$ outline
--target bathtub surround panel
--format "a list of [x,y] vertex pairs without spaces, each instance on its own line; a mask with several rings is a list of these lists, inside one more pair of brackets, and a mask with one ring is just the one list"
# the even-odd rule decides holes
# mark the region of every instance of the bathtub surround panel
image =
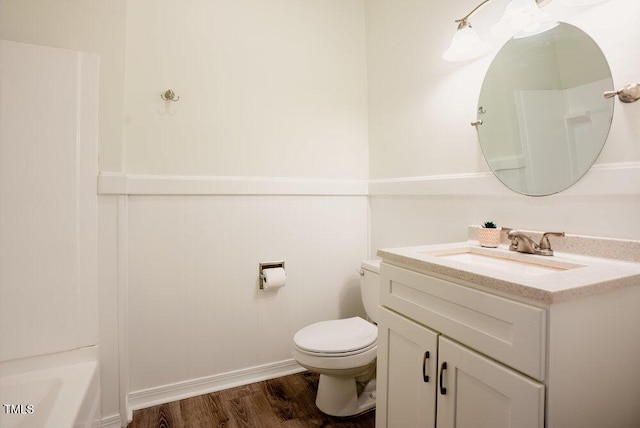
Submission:
[[[258,375],[275,362],[283,362],[282,371],[291,370],[290,339],[302,327],[321,320],[343,318],[364,313],[360,299],[358,267],[361,260],[367,257],[367,198],[363,196],[159,196],[128,196],[127,212],[128,230],[127,285],[130,391],[136,398],[136,407],[144,405],[143,395],[152,401],[172,388],[180,394],[202,379],[214,386],[226,375],[254,367]],[[259,290],[258,263],[263,260],[286,260],[288,286],[268,295]]]
[[0,40],[0,217],[0,361],[54,353],[98,344],[98,304],[97,197],[96,193],[97,149],[98,57],[91,55]]

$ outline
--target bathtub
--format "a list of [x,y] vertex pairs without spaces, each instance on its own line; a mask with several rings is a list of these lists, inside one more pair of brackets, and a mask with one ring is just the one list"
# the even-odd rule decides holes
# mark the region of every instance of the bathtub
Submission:
[[0,428],[46,428],[50,427],[63,428],[95,427],[94,421],[99,421],[99,400],[100,396],[99,369],[96,350],[85,348],[84,349],[58,354],[0,363]]

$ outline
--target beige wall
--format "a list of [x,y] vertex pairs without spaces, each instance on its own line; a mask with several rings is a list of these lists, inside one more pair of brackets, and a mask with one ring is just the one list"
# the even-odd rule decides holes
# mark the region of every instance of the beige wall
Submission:
[[[187,2],[103,0],[92,1],[0,0],[0,38],[28,43],[95,53],[100,56],[100,170],[132,173],[267,177],[367,178],[368,171],[366,66],[364,6],[363,0],[347,1],[214,1],[192,0]],[[165,103],[158,95],[170,87],[182,97],[177,104]]]
[[[252,1],[192,0],[186,2],[139,0],[128,3],[125,99],[125,169],[127,173],[265,177],[368,178],[366,67],[364,0],[293,1],[289,0]],[[177,103],[163,102],[159,95],[170,87],[181,97]]]
[[[478,2],[474,0],[458,1],[454,3],[417,0],[368,0],[367,5],[367,33],[368,55],[370,179],[429,176],[489,171],[478,144],[476,130],[468,124],[476,118],[477,101],[485,73],[502,40],[496,40],[491,53],[474,61],[454,63],[443,61],[441,57],[456,29],[454,21],[469,12]],[[634,22],[640,11],[640,3],[634,0],[612,0],[590,7],[565,7],[561,1],[554,1],[543,8],[558,19],[575,25],[587,32],[600,46],[608,60],[617,86],[637,81],[640,56],[632,54],[640,37],[640,27]],[[639,105],[622,105],[617,102],[611,133],[598,163],[640,161],[640,147],[637,143],[640,127],[638,116]],[[506,5],[506,0],[496,0],[483,7],[471,20],[479,34],[487,33],[491,19]]]

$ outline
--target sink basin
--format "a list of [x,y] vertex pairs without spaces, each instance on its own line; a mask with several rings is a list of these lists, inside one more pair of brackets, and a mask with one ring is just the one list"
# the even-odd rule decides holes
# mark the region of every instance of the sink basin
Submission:
[[581,267],[581,265],[563,262],[544,256],[534,256],[501,250],[473,247],[468,247],[446,251],[438,251],[426,252],[426,254],[442,259],[474,266],[493,271],[502,271],[527,276],[536,276]]

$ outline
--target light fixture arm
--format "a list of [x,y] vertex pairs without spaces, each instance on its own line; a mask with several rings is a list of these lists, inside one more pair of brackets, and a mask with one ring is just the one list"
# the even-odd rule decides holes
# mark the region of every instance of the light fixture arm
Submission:
[[[489,44],[481,40],[469,21],[470,17],[491,0],[483,0],[462,18],[454,20],[458,24],[457,30],[453,37],[448,49],[443,53],[442,58],[447,61],[463,61],[475,58],[481,55],[490,48]],[[509,0],[502,18],[492,29],[492,33],[501,36],[507,36],[511,37],[516,32],[535,22],[541,23],[552,20],[537,9],[553,0]],[[515,19],[510,15],[513,15],[521,19]],[[522,28],[515,27],[522,25]]]
[[617,95],[622,102],[629,103],[634,102],[640,100],[640,84],[635,83],[633,84],[629,84],[625,86],[621,89],[617,91],[608,91],[603,94],[605,98],[611,98]]
[[[464,28],[464,27],[469,25],[468,20],[474,13],[491,0],[484,0],[479,4],[467,14],[467,15],[460,19],[456,19],[454,22],[458,23],[458,29]],[[551,1],[552,0],[535,0],[538,6],[542,6]]]
[[458,23],[458,29],[464,28],[465,26],[469,25],[468,20],[471,16],[472,15],[485,4],[492,0],[484,0],[479,4],[472,10],[467,15],[460,19],[456,19],[454,22]]

